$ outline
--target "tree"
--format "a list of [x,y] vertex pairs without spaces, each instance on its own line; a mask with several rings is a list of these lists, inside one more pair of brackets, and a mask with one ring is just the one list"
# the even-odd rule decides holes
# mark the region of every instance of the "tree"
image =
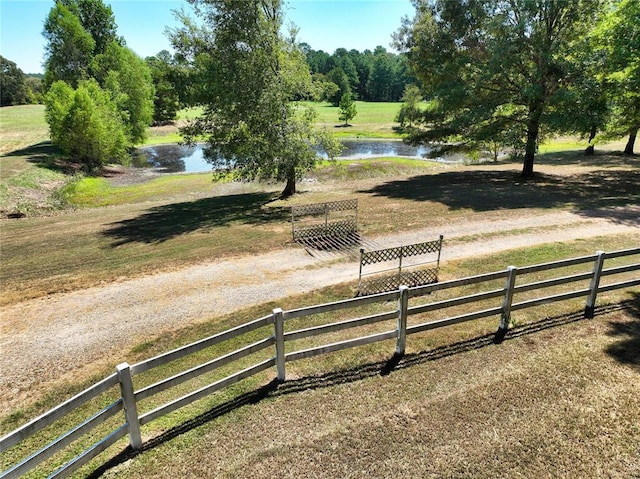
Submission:
[[27,102],[31,104],[39,104],[43,103],[44,95],[44,89],[43,82],[41,74],[37,74],[38,76],[31,74],[25,76],[25,82],[27,90]]
[[104,53],[95,56],[92,61],[91,68],[95,78],[101,87],[111,92],[119,109],[126,115],[127,132],[131,143],[140,143],[146,138],[146,129],[153,121],[153,99],[155,93],[151,73],[146,63],[131,50],[115,41],[106,46]]
[[75,90],[63,81],[54,82],[45,99],[47,120],[49,124],[52,142],[58,146],[71,159],[82,162],[90,171],[110,161],[119,162],[128,157],[127,147],[126,126],[121,113],[109,92],[102,89],[94,79],[81,81]]
[[0,106],[6,106],[17,105],[27,103],[28,99],[28,93],[25,75],[19,67],[13,62],[1,56],[0,57]]
[[327,69],[327,64],[331,55],[321,50],[315,51],[311,49],[307,44],[302,44],[305,49],[305,57],[310,69],[312,74],[318,73],[325,74],[331,69]]
[[47,88],[55,81],[62,80],[75,87],[79,81],[93,77],[91,66],[94,57],[104,53],[114,42],[121,46],[125,45],[124,40],[117,35],[117,27],[111,7],[104,4],[102,0],[55,0],[55,4],[52,8],[45,22],[43,34],[47,43],[45,47],[45,84]]
[[168,51],[163,50],[155,56],[146,58],[146,62],[149,67],[155,89],[153,121],[154,125],[163,125],[171,123],[176,120],[179,107],[179,96],[178,91],[172,80],[175,78],[172,56]]
[[[107,108],[100,91],[109,95],[123,121],[128,147],[144,140],[147,126],[152,122],[154,90],[150,71],[145,62],[126,46],[124,40],[117,36],[115,20],[111,9],[100,0],[57,0],[45,23],[44,35],[47,40],[45,66],[45,85],[51,85],[58,81],[65,81],[73,90],[85,81],[83,92],[76,92],[79,112],[94,106],[102,112]],[[101,118],[108,119],[108,115],[93,114],[89,117],[93,122]],[[100,93],[86,83],[90,79],[96,80]],[[61,134],[75,136],[69,129],[62,129]],[[98,138],[100,135],[87,135],[85,139]],[[64,144],[65,138],[57,138],[58,144]],[[97,151],[106,151],[103,147]]]
[[356,105],[351,96],[350,93],[345,93],[340,101],[339,108],[339,120],[344,122],[344,126],[349,126],[348,122],[356,116],[357,112]]
[[123,46],[125,41],[117,35],[117,26],[111,6],[104,4],[102,0],[56,0],[56,3],[66,6],[72,14],[77,17],[85,31],[89,33],[94,41],[94,54],[99,54],[104,52],[110,44],[114,41]]
[[197,12],[206,23],[199,28],[188,19],[183,18],[184,27],[173,31],[172,38],[174,46],[185,58],[191,58],[200,71],[201,79],[199,95],[204,107],[203,115],[181,130],[189,143],[203,138],[207,143],[206,153],[214,167],[233,167],[239,176],[246,179],[273,179],[286,182],[282,196],[295,194],[297,177],[303,172],[312,168],[319,157],[315,147],[321,147],[331,158],[337,153],[338,145],[326,131],[318,131],[313,128],[314,113],[312,109],[299,107],[291,100],[311,90],[311,76],[302,53],[296,44],[294,32],[286,39],[281,32],[283,15],[281,0],[249,0],[241,3],[224,0],[193,0]]
[[628,154],[633,154],[635,141],[640,124],[640,3],[634,0],[615,0],[612,8],[599,24],[595,35],[601,50],[605,55],[604,69],[601,77],[607,86],[607,92],[610,103],[611,113],[610,121],[607,126],[607,136],[611,138],[629,136],[624,152]]
[[476,147],[490,140],[500,131],[523,132],[518,141],[524,144],[523,177],[532,176],[535,155],[545,122],[545,114],[572,81],[567,72],[578,70],[571,55],[574,43],[588,32],[601,10],[602,0],[414,0],[416,15],[413,20],[405,19],[395,38],[396,45],[407,50],[409,58],[429,97],[433,99],[422,120],[425,129],[414,135],[414,141],[447,141],[449,148]]
[[358,90],[359,82],[359,76],[355,65],[352,59],[352,55],[344,48],[338,48],[329,59],[328,64],[333,69],[340,68],[344,73],[348,80],[349,86],[349,90],[354,97]]
[[339,88],[333,90],[333,95],[329,96],[329,100],[334,106],[338,106],[342,97],[346,94],[351,94],[351,90],[350,83],[348,77],[344,71],[341,67],[336,67],[330,71],[327,75],[328,80]]
[[356,98],[364,101],[368,101],[368,94],[369,80],[373,66],[374,57],[370,50],[366,50],[362,53],[354,49],[349,51],[349,56],[355,67],[358,77],[358,84],[356,92],[357,94]]
[[406,86],[402,99],[403,103],[396,117],[395,121],[400,123],[401,128],[409,127],[410,130],[414,123],[419,120],[421,113],[420,104],[423,100],[421,90],[414,84]]
[[53,144],[60,145],[64,138],[63,122],[66,117],[74,95],[74,90],[70,85],[65,82],[60,80],[53,84],[45,96],[45,116],[48,126],[49,124],[50,137]]
[[82,80],[88,79],[90,75],[89,67],[96,44],[90,33],[85,30],[77,16],[72,13],[70,9],[61,3],[56,3],[45,20],[43,35],[46,41],[45,50],[45,84],[47,88],[56,81],[61,80],[74,87]]

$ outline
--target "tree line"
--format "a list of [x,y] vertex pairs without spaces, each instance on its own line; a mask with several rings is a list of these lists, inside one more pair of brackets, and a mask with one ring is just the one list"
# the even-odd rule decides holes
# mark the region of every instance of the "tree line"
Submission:
[[348,51],[344,48],[339,48],[332,55],[321,50],[313,50],[307,43],[301,43],[300,47],[303,51],[313,79],[318,87],[317,99],[330,101],[337,106],[344,94],[349,93],[354,100],[377,102],[396,102],[400,101],[406,87],[417,81],[412,71],[406,56],[388,52],[383,46],[377,46],[373,52],[367,49],[363,52],[353,49]]
[[0,55],[0,106],[10,106],[28,104],[35,104],[42,103],[43,99],[43,89],[42,74],[26,74],[18,67],[16,63]]
[[[112,10],[100,0],[57,0],[45,22],[44,34],[46,41],[44,87],[47,119],[53,141],[68,155],[94,167],[108,161],[124,161],[131,146],[144,138],[146,125],[172,123],[181,107],[202,105],[203,114],[181,130],[187,142],[206,141],[210,163],[220,168],[233,166],[240,177],[286,180],[285,194],[295,193],[295,179],[316,164],[315,147],[322,146],[330,158],[338,149],[328,132],[313,129],[314,112],[301,106],[299,100],[324,100],[341,107],[341,120],[347,123],[354,113],[352,101],[403,101],[398,118],[411,143],[431,143],[436,154],[454,150],[490,150],[495,156],[506,149],[523,160],[522,176],[532,176],[538,144],[552,134],[576,134],[588,138],[591,145],[598,140],[627,137],[625,152],[633,154],[640,118],[640,1],[623,0],[413,0],[416,15],[404,18],[392,41],[397,54],[380,47],[362,52],[341,48],[330,54],[297,41],[295,28],[284,31],[284,0],[248,0],[241,2],[190,0],[196,18],[182,12],[176,13],[182,25],[168,32],[175,54],[164,51],[143,60],[127,48],[125,40],[119,36]],[[7,85],[16,65],[2,58],[2,85]]]

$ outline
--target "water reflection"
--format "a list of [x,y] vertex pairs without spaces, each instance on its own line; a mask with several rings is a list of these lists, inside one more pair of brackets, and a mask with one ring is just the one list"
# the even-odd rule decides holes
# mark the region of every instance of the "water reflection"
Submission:
[[211,170],[211,165],[205,161],[202,147],[199,145],[190,147],[182,145],[172,144],[139,148],[134,152],[132,162],[133,166],[140,167],[151,167],[160,169],[168,173],[187,172],[201,172]]
[[[191,147],[174,144],[138,148],[133,155],[133,165],[137,167],[154,167],[168,173],[187,172],[202,172],[211,171],[212,167],[207,161],[201,144]],[[413,147],[396,140],[342,140],[343,150],[338,159],[362,159],[380,157],[423,158],[431,150],[426,146]]]
[[424,158],[431,149],[427,146],[420,146],[416,147],[408,145],[401,141],[395,140],[342,140],[343,150],[339,158],[344,159],[359,159],[372,158],[386,156],[393,157],[416,158]]

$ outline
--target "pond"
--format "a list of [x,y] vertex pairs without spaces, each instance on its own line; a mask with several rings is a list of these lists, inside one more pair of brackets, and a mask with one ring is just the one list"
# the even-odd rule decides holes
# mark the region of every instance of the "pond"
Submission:
[[[137,149],[133,156],[133,165],[137,167],[151,167],[158,168],[168,173],[186,172],[190,173],[211,171],[212,167],[204,158],[202,146],[198,145],[190,147],[174,144],[145,147]],[[431,149],[427,146],[420,146],[416,147],[410,146],[398,140],[341,140],[344,148],[338,159],[348,160],[382,157],[423,158]]]

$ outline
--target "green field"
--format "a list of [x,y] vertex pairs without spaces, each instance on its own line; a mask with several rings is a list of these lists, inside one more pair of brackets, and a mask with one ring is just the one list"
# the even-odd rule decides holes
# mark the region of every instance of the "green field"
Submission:
[[319,103],[305,102],[305,104],[314,107],[318,114],[317,125],[322,128],[326,128],[337,136],[343,138],[387,138],[398,139],[402,136],[393,128],[399,126],[395,119],[401,105],[400,103],[377,103],[356,101],[357,116],[351,120],[348,127],[343,126],[342,122],[338,120],[339,116],[339,108],[333,106],[329,103]]

